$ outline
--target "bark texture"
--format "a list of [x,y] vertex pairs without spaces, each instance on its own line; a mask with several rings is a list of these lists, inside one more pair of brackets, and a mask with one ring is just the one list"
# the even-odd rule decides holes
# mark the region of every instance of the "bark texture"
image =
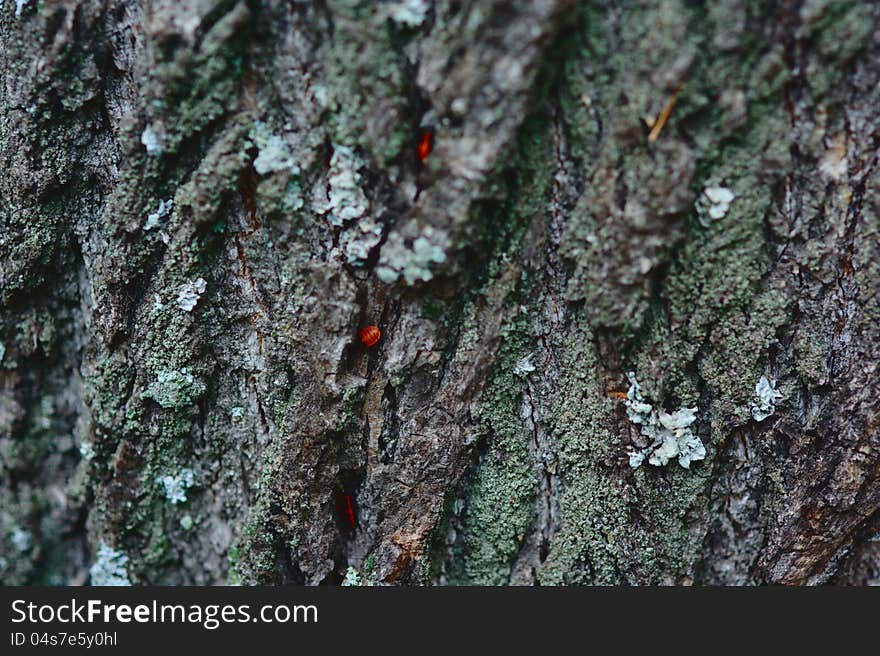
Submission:
[[[880,7],[874,2],[719,0],[707,1],[431,0],[8,0],[0,3],[0,577],[3,583],[263,584],[880,584],[880,176]],[[655,413],[696,408],[690,431],[706,446],[704,460],[631,466],[631,456],[651,446],[632,413],[631,371]],[[357,336],[365,325],[379,325],[383,339],[368,350]],[[761,412],[755,389],[762,376],[777,389]],[[425,131],[433,134],[433,149],[423,161],[416,154]]]

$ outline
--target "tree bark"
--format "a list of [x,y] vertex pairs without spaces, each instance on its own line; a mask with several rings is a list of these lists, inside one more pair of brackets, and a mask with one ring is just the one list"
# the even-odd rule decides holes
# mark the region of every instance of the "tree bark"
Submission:
[[[7,584],[759,584],[880,584],[880,176],[880,9],[874,2],[783,1],[339,0],[12,0],[0,3],[0,198],[0,580]],[[371,324],[382,330],[378,345],[362,345],[358,332]]]

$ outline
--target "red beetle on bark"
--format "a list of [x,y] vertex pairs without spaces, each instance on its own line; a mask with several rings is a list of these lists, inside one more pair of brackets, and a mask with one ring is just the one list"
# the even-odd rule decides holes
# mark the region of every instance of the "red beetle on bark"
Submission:
[[373,324],[364,328],[360,332],[360,338],[363,344],[368,348],[372,347],[380,341],[381,337],[381,332],[379,328]]

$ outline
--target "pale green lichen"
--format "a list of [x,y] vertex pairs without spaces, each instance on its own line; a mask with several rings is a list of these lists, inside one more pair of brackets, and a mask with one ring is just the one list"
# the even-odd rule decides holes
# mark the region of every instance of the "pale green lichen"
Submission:
[[353,567],[349,566],[346,571],[346,573],[341,585],[345,587],[354,586],[359,586],[363,585],[363,581],[361,576],[357,570]]
[[126,568],[130,559],[122,552],[114,550],[102,540],[99,547],[96,560],[89,570],[92,586],[127,586],[131,585]]
[[315,203],[314,209],[316,213],[325,217],[331,225],[342,229],[339,235],[339,244],[349,264],[362,265],[368,258],[370,253],[381,241],[383,232],[382,225],[371,216],[369,201],[361,186],[362,180],[360,171],[364,165],[360,157],[350,148],[334,143],[327,179],[327,194]]
[[264,176],[274,172],[286,171],[293,175],[299,175],[300,167],[293,157],[285,140],[281,137],[271,132],[268,126],[261,122],[256,122],[254,128],[254,142],[258,149],[258,155],[253,163],[254,168],[259,175]]
[[326,201],[318,209],[319,213],[324,213],[331,224],[337,226],[341,226],[350,221],[357,220],[368,213],[368,201],[360,185],[361,177],[359,171],[363,164],[352,149],[334,143],[328,176],[328,182],[329,188]]
[[387,7],[388,16],[393,21],[404,26],[412,28],[421,26],[427,18],[428,13],[430,10],[430,3],[426,0],[396,0]]
[[514,366],[513,373],[517,376],[522,378],[526,377],[537,369],[530,359],[534,356],[530,354],[523,358]]
[[169,215],[173,207],[173,199],[164,200],[160,200],[158,207],[156,211],[148,214],[147,219],[144,225],[144,230],[148,231],[159,226],[162,219]]
[[207,284],[203,278],[199,277],[194,281],[186,283],[180,286],[176,301],[178,307],[186,312],[191,312],[196,306],[201,295],[205,292]]
[[752,417],[757,421],[762,421],[774,413],[777,403],[785,396],[776,389],[776,381],[768,379],[765,375],[761,377],[755,387],[755,399],[751,409]]
[[632,422],[640,425],[642,435],[650,440],[649,444],[642,449],[629,452],[629,465],[635,469],[647,458],[649,463],[655,466],[663,466],[676,457],[681,466],[688,470],[691,463],[705,458],[706,450],[700,438],[693,433],[690,427],[696,420],[696,408],[683,407],[671,414],[655,410],[652,405],[646,402],[634,372],[629,372],[628,377],[631,383],[627,395],[626,406],[628,416]]
[[434,277],[433,267],[444,263],[447,258],[448,239],[445,234],[429,226],[422,229],[422,234],[414,240],[411,249],[406,246],[402,239],[390,240],[382,250],[380,263],[376,270],[377,277],[384,282],[390,284],[401,278],[411,285],[419,281],[429,281]]
[[147,153],[154,156],[158,156],[162,154],[163,148],[161,137],[150,125],[143,130],[141,137],[141,143],[145,148]]
[[711,220],[719,220],[725,217],[735,197],[734,193],[728,188],[715,185],[710,185],[705,187],[697,203],[697,212],[699,221],[704,227],[708,227]]
[[17,526],[12,532],[10,539],[13,545],[18,551],[23,552],[30,550],[33,545],[33,535],[28,531]]
[[175,474],[168,474],[157,477],[157,483],[162,486],[166,499],[175,505],[187,502],[187,490],[194,485],[194,474],[192,470],[188,468],[184,468]]
[[94,449],[91,443],[87,442],[82,442],[79,446],[78,450],[82,458],[87,461],[93,459],[95,455]]
[[[328,110],[325,122],[333,142],[356,146],[370,153],[380,166],[386,167],[400,157],[412,140],[412,107],[406,59],[401,56],[400,47],[393,30],[389,30],[387,12],[374,10],[375,3],[359,3],[351,12],[357,19],[336,21],[332,37],[326,40],[326,73],[321,84],[316,86],[316,96],[319,103]],[[346,11],[337,5],[333,10]],[[373,111],[380,105],[383,111]]]
[[162,407],[168,409],[175,408],[179,409],[192,406],[196,401],[206,390],[205,384],[195,378],[185,367],[178,370],[164,370],[159,372],[156,379],[143,394],[143,398],[149,398],[154,400]]

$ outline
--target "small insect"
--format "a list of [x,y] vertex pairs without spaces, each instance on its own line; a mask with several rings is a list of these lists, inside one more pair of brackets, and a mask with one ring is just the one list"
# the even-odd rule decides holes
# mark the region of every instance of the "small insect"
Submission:
[[420,162],[422,162],[430,155],[432,148],[433,136],[431,130],[423,130],[417,146],[417,155]]
[[368,325],[360,331],[360,338],[362,343],[368,348],[372,347],[380,341],[381,337],[381,331],[376,325]]
[[609,397],[623,400],[628,398],[627,392],[618,390],[606,390]]
[[343,495],[344,504],[344,508],[350,527],[353,528],[355,527],[355,515],[351,495],[347,494]]

